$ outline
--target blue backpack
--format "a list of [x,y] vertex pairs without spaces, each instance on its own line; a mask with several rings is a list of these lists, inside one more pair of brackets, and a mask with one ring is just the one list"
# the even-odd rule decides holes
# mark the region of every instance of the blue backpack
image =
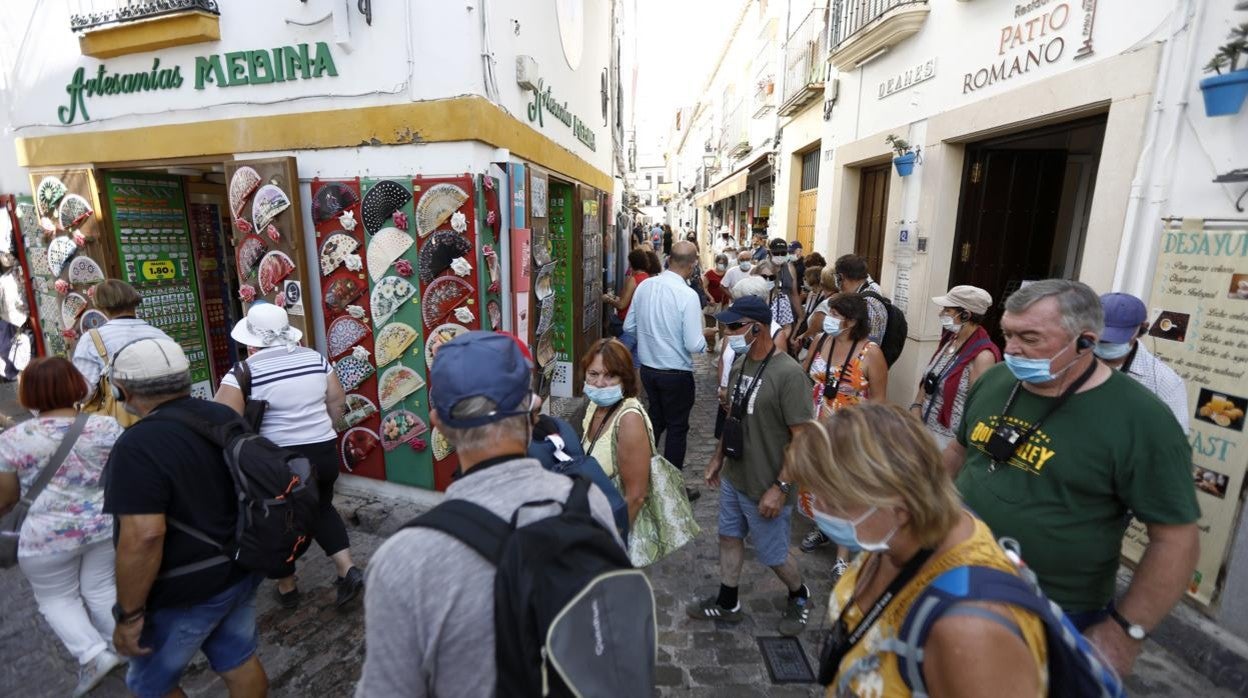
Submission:
[[[1021,576],[982,566],[964,566],[951,569],[937,577],[914,601],[898,636],[887,649],[897,654],[899,672],[915,697],[927,696],[922,672],[923,646],[933,625],[947,611],[965,602],[987,602],[1004,604],[1030,611],[1045,623],[1049,682],[1048,695],[1065,698],[1126,698],[1125,690],[1113,669],[1103,662],[1089,642],[1073,625],[1058,606],[1046,597],[1035,582],[1033,573],[1024,567],[1020,569]],[[970,607],[963,609],[1007,626],[1017,634],[1018,630],[1009,620],[987,609]]]
[[622,539],[627,541],[629,526],[627,503],[595,458],[586,454],[574,429],[567,421],[548,415],[541,415],[534,429],[527,456],[539,460],[545,470],[571,476],[579,475],[589,480],[601,490],[609,502],[617,529]]

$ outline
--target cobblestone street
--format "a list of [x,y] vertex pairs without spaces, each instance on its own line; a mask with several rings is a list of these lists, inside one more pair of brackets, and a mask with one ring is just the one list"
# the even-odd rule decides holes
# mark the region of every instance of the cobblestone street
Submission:
[[[684,616],[685,603],[717,591],[716,494],[704,491],[694,507],[703,531],[696,541],[650,570],[658,605],[659,657],[657,696],[813,696],[819,693],[814,685],[772,685],[757,645],[757,637],[776,636],[785,592],[774,574],[754,561],[749,550],[741,584],[741,602],[748,616],[737,625],[693,621]],[[333,610],[332,565],[314,550],[300,565],[299,584],[306,593],[300,608],[293,613],[278,609],[269,582],[261,587],[258,603],[262,641],[260,656],[270,677],[273,696],[351,696],[364,654],[363,612],[358,602],[345,612]],[[5,693],[32,696],[66,696],[73,690],[76,667],[36,610],[27,582],[16,568],[0,572],[0,582],[7,591],[0,603],[0,683]],[[1132,696],[1231,698],[1235,693],[1217,688],[1150,640],[1128,685]],[[358,563],[365,563],[385,537],[418,512],[414,505],[341,495],[337,502],[351,529],[352,549]],[[700,474],[713,449],[713,357],[697,357],[699,402],[692,420],[686,478],[704,490]],[[825,549],[806,556],[796,550],[797,543],[807,530],[803,519],[795,520],[792,542],[817,603],[810,626],[801,639],[813,669],[829,591],[832,552]],[[224,696],[224,687],[200,658],[188,673],[183,686],[191,696]],[[127,696],[119,670],[95,691],[92,696]],[[580,413],[575,402],[560,401],[559,409]],[[0,392],[0,404],[6,405],[11,386]]]

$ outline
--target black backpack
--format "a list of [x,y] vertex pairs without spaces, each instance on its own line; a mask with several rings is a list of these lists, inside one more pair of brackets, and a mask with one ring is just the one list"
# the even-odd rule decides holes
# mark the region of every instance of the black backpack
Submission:
[[496,566],[494,608],[497,696],[647,696],[653,691],[657,653],[657,636],[653,590],[644,573],[631,567],[629,557],[608,531],[593,518],[589,506],[590,480],[574,476],[571,491],[559,514],[517,527],[518,516],[526,508],[561,504],[555,500],[530,501],[520,507],[508,522],[479,505],[463,500],[448,500],[404,526],[434,528],[459,540]]
[[885,332],[880,342],[881,350],[888,366],[892,366],[902,353],[907,338],[908,326],[904,313],[886,298],[877,292],[866,290],[861,290],[858,295],[878,300],[883,304],[887,312],[887,318]]
[[239,417],[223,423],[211,423],[184,413],[169,410],[156,412],[148,416],[176,420],[220,448],[234,484],[238,505],[237,523],[234,538],[229,541],[214,540],[200,530],[172,518],[167,519],[169,525],[220,550],[220,555],[163,572],[159,578],[166,579],[187,574],[232,561],[247,570],[263,573],[270,578],[282,578],[294,573],[295,561],[311,543],[319,511],[319,496],[315,479],[315,469],[308,459],[251,432],[249,426]]

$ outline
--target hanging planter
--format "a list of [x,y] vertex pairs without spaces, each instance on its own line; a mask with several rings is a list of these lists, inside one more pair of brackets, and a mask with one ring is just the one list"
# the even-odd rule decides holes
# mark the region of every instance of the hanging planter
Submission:
[[911,175],[917,163],[921,162],[921,158],[917,150],[912,148],[908,142],[894,135],[886,136],[886,141],[897,155],[892,159],[899,176],[906,177]]
[[1248,52],[1248,22],[1232,30],[1229,36],[1230,41],[1221,47],[1206,66],[1205,70],[1216,74],[1202,80],[1199,85],[1204,100],[1206,115],[1210,117],[1234,115],[1241,110],[1248,94],[1248,64],[1241,69],[1239,65],[1241,56]]

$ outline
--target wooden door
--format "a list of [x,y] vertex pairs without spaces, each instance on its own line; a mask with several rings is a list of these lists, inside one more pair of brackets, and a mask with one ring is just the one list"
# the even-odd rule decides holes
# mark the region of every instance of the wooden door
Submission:
[[813,251],[813,246],[816,214],[817,188],[800,192],[798,201],[797,222],[797,239],[802,245],[802,250]]
[[863,168],[860,175],[860,187],[858,199],[854,253],[866,259],[868,270],[874,280],[879,281],[880,277],[887,226],[887,215],[889,188],[892,167],[889,162],[882,165]]

